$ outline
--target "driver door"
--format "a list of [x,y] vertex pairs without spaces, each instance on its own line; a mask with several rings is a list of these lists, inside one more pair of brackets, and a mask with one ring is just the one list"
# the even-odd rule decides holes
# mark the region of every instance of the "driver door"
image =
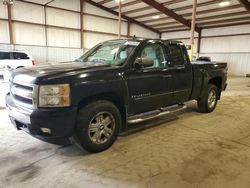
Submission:
[[173,94],[172,90],[171,83],[172,76],[168,72],[167,66],[168,62],[165,51],[164,46],[160,43],[152,43],[148,42],[142,49],[139,53],[138,58],[142,58],[149,57],[154,61],[153,66],[149,67],[133,68],[129,74],[127,78],[128,87],[130,95],[130,100],[131,102],[129,111],[135,114],[141,113],[149,111],[158,109],[161,107],[167,106],[171,101]]

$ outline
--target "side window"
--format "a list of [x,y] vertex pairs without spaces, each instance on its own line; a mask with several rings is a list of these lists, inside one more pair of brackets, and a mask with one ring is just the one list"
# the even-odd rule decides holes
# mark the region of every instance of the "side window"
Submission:
[[179,66],[184,64],[185,63],[184,56],[182,52],[182,50],[180,46],[181,45],[175,44],[169,44],[168,47],[169,45],[169,50],[171,62],[172,67],[173,66]]
[[8,52],[0,52],[0,60],[9,60],[10,58],[10,53]]
[[24,53],[17,52],[13,52],[13,55],[14,59],[29,59],[28,55]]
[[154,63],[155,64],[151,67],[147,67],[150,68],[166,67],[166,63],[167,64],[165,56],[163,47],[159,44],[150,44],[145,47],[144,48],[141,53],[141,58],[148,57],[152,59]]

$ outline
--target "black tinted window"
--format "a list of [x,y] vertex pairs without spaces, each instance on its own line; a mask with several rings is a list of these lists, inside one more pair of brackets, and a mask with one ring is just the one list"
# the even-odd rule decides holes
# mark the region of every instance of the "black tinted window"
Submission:
[[0,52],[0,60],[5,60],[10,59],[10,53],[8,52]]
[[13,52],[13,55],[14,59],[29,59],[28,55],[24,53],[17,52]]
[[171,62],[171,65],[176,66],[185,64],[184,63],[184,56],[182,52],[182,50],[180,46],[176,44],[169,44],[169,50]]

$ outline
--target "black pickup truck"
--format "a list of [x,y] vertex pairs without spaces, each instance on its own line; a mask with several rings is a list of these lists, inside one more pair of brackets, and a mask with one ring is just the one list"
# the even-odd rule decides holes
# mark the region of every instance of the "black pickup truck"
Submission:
[[113,40],[99,44],[75,61],[62,63],[55,65],[46,65],[20,69],[12,72],[10,80],[10,92],[6,97],[7,107],[11,121],[18,130],[22,129],[39,139],[56,144],[65,144],[73,138],[85,149],[91,152],[100,152],[110,147],[120,133],[129,129],[131,123],[135,123],[165,114],[169,107],[181,103],[192,100],[197,100],[200,111],[205,112],[212,112],[215,108],[222,91],[226,89],[227,63],[203,62],[190,63],[186,48],[183,43],[176,41],[164,40],[128,39],[126,40]]

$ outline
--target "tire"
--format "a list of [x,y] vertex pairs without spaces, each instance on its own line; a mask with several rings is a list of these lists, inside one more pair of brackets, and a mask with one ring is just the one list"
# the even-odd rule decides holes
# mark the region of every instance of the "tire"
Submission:
[[218,98],[219,94],[218,89],[215,85],[211,84],[208,84],[208,88],[206,93],[203,97],[198,100],[198,108],[200,112],[207,113],[213,112],[217,104],[218,100]]
[[101,100],[99,101],[91,102],[81,109],[78,114],[77,121],[75,138],[83,148],[89,152],[97,153],[105,150],[112,146],[116,139],[119,133],[121,125],[122,124],[120,111],[118,109],[113,103],[107,101]]

